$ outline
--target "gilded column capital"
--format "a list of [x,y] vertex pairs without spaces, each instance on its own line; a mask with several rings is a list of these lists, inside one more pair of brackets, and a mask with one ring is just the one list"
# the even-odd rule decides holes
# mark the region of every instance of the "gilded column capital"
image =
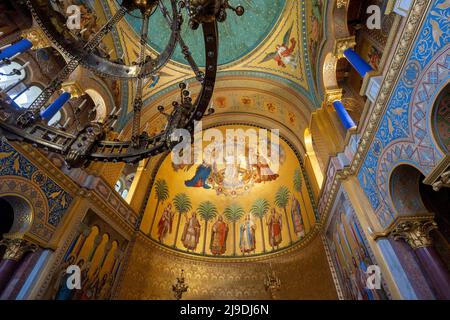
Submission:
[[22,32],[22,37],[27,39],[32,42],[33,46],[33,49],[40,49],[50,47],[52,44],[50,40],[46,36],[41,28],[37,26],[34,26]]
[[429,232],[437,228],[437,224],[433,219],[433,217],[426,218],[420,217],[418,218],[412,217],[406,220],[401,220],[396,224],[391,233],[395,240],[403,239],[415,250],[420,248],[429,247],[433,245],[432,239]]
[[24,239],[18,238],[11,239],[7,238],[0,241],[0,246],[5,246],[6,248],[3,258],[5,260],[11,260],[18,261],[22,258],[25,253],[30,252],[34,252],[38,249],[37,245],[28,241]]
[[341,89],[327,89],[325,93],[325,97],[324,101],[327,106],[337,100],[341,100],[343,95],[343,90]]
[[338,9],[345,8],[348,6],[349,0],[337,0],[336,5]]
[[351,36],[349,37],[341,38],[335,40],[333,52],[334,56],[339,59],[344,57],[344,51],[350,48],[354,48],[356,45],[356,40],[355,36]]
[[69,82],[64,82],[62,85],[62,90],[64,90],[66,92],[70,93],[72,98],[78,98],[85,94],[80,84],[76,81],[67,81]]

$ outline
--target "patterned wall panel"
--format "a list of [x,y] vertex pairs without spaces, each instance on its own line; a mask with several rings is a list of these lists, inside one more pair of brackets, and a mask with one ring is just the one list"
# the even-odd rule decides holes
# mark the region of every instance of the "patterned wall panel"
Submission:
[[32,227],[31,232],[44,240],[48,241],[72,202],[74,197],[67,192],[53,180],[37,167],[29,160],[4,140],[0,140],[0,178],[2,181],[2,186],[0,190],[0,194],[17,193],[26,197],[31,201],[34,207],[35,220]]
[[449,79],[450,61],[450,47],[449,43],[450,33],[448,21],[450,15],[449,4],[443,0],[437,0],[433,2],[401,74],[373,142],[358,175],[359,180],[381,224],[385,227],[396,218],[389,195],[389,177],[393,168],[400,164],[405,163],[414,165],[421,170],[424,175],[428,174],[443,156],[442,152],[433,139],[431,130],[428,124],[432,107],[437,95]]

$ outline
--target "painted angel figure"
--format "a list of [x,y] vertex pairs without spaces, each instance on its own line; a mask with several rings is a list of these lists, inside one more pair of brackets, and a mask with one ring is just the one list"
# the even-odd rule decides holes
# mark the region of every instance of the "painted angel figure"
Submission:
[[277,45],[275,51],[268,54],[266,56],[260,63],[260,64],[271,60],[275,60],[279,66],[285,68],[289,65],[297,69],[298,63],[298,58],[294,54],[297,42],[296,42],[295,38],[291,38],[292,29],[292,25],[291,27],[286,33],[284,37],[282,45]]

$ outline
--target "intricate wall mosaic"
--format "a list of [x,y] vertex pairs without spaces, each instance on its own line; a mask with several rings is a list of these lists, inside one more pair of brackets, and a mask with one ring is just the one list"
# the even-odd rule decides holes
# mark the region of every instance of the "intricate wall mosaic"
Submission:
[[367,243],[367,240],[357,218],[353,208],[345,192],[341,192],[336,201],[335,209],[331,213],[333,217],[326,233],[326,238],[329,245],[333,263],[335,267],[341,288],[345,299],[352,300],[381,300],[388,299],[389,295],[386,290],[386,286],[382,283],[381,289],[367,289],[367,282],[368,276],[366,273],[368,267],[372,265],[376,265],[376,261]]
[[394,91],[374,140],[358,175],[361,184],[381,224],[386,227],[395,217],[392,207],[389,192],[389,179],[390,173],[394,167],[401,163],[408,163],[414,165],[421,170],[424,175],[428,174],[442,156],[442,152],[433,139],[431,130],[428,124],[433,103],[437,95],[449,79],[450,61],[450,47],[449,42],[450,34],[448,21],[450,14],[447,2],[443,0],[438,0],[433,2],[430,10],[414,45],[404,68],[401,72],[401,77]]
[[[7,189],[3,190],[7,193],[11,190],[16,190],[21,193],[26,193],[31,190],[30,196],[37,201],[35,204],[39,209],[35,214],[38,221],[42,221],[43,225],[33,226],[35,233],[43,239],[49,240],[53,230],[57,227],[73,200],[73,196],[68,193],[53,180],[35,166],[26,158],[15,150],[11,145],[0,139],[0,176],[4,181],[3,186],[6,186],[5,178],[9,181]],[[13,179],[15,177],[30,181],[33,187],[45,196],[45,198],[40,198],[37,193],[19,179]],[[45,216],[45,206],[49,215]]]
[[[268,158],[259,154],[260,158],[256,164],[250,164],[249,159],[251,144],[242,142],[237,143],[246,149],[246,156],[233,165],[205,160],[202,164],[174,165],[170,154],[163,162],[158,170],[141,228],[162,245],[198,255],[210,255],[218,257],[243,256],[263,254],[280,250],[304,239],[315,223],[314,212],[307,185],[298,158],[286,142],[280,139],[280,171],[274,171],[273,165]],[[242,126],[223,126],[217,128],[225,135],[226,129],[253,129],[257,133],[258,128]],[[212,144],[204,142],[204,146],[210,148]],[[224,155],[226,161],[226,147]]]

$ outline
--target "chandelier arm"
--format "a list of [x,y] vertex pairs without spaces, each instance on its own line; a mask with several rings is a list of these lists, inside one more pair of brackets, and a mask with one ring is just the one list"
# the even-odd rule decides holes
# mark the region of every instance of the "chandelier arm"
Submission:
[[143,101],[142,101],[144,81],[142,74],[144,65],[146,61],[146,56],[145,51],[148,38],[148,32],[150,16],[149,14],[144,14],[143,22],[141,28],[140,46],[139,61],[139,65],[141,69],[141,74],[138,78],[137,83],[137,90],[135,98],[133,104],[133,116],[132,139],[134,147],[139,147],[140,123],[141,112],[143,105]]
[[[193,58],[189,48],[183,39],[180,34],[178,40],[180,44],[181,49],[185,59],[189,64],[194,72],[198,81],[201,82],[204,80],[204,73],[200,71],[200,69],[197,64],[194,58]],[[170,26],[172,25],[172,21],[168,13],[168,11],[164,4],[160,0],[159,2],[159,6],[162,13],[166,21],[169,25]]]
[[[55,78],[47,86],[31,104],[27,110],[17,118],[17,124],[22,127],[26,127],[39,118],[40,111],[56,91],[60,90],[62,84],[73,72],[80,65],[81,58],[74,58],[69,61],[63,69],[59,71]],[[125,16],[127,9],[122,6],[116,13],[99,31],[93,38],[89,40],[83,48],[85,55],[92,53],[108,33],[110,33],[114,26]],[[30,0],[28,0],[27,5],[33,13],[34,9]]]
[[[138,149],[132,147],[132,141],[99,141],[94,147],[89,155],[87,156],[88,160],[108,162],[116,162],[120,161],[128,163],[136,163],[141,160],[161,153],[170,150],[171,144],[168,142],[172,133],[169,129],[153,136],[141,135],[140,146]],[[202,24],[204,36],[206,62],[205,79],[202,84],[202,88],[194,104],[194,110],[190,115],[183,128],[192,133],[194,132],[194,121],[200,120],[206,112],[213,93],[216,79],[217,63],[218,37],[217,21]],[[180,128],[180,127],[168,125],[167,127]]]
[[[126,65],[122,58],[110,59],[109,55],[98,53],[95,49],[88,53],[84,49],[85,45],[80,33],[68,32],[65,20],[60,18],[60,13],[55,11],[49,4],[49,0],[26,0],[35,21],[44,32],[48,39],[65,55],[71,59],[78,59],[81,65],[88,69],[98,76],[122,80],[126,80],[135,79],[142,75],[147,78],[155,75],[159,70],[165,66],[172,56],[177,45],[182,21],[181,14],[178,10],[177,0],[169,0],[171,4],[171,15],[173,23],[170,28],[171,32],[166,46],[159,55],[157,59],[147,61],[142,71],[138,65]],[[128,6],[122,5],[118,10],[125,10]]]

